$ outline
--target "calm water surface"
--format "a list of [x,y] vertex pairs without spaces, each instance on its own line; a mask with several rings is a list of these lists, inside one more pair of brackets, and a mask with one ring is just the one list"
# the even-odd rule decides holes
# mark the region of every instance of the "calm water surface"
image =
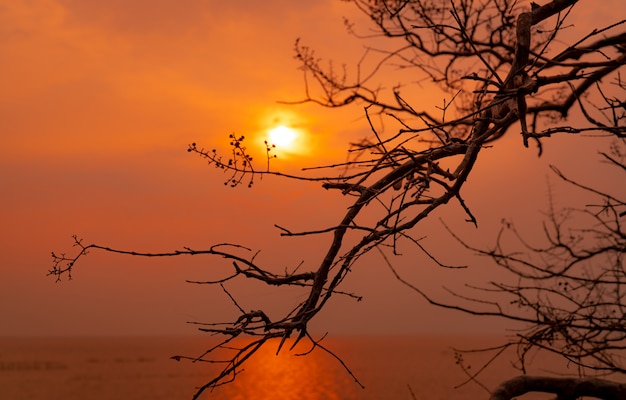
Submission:
[[[401,399],[412,400],[411,390],[417,400],[488,399],[488,393],[477,385],[469,384],[457,389],[453,388],[467,377],[455,363],[454,353],[450,346],[469,348],[495,344],[493,337],[472,337],[395,336],[391,337],[343,337],[325,339],[323,344],[339,355],[365,387],[361,388],[334,358],[321,351],[315,351],[304,357],[296,356],[294,352],[282,351],[279,357],[275,355],[276,345],[272,344],[252,359],[233,383],[217,388],[202,398],[219,400],[252,399],[266,400],[295,399]],[[209,380],[215,370],[213,366],[169,359],[174,355],[198,356],[212,343],[203,337],[175,338],[134,338],[0,338],[0,398],[10,400],[72,400],[79,399],[110,400],[114,399],[139,400],[190,399],[196,388]],[[503,360],[484,375],[483,383],[492,388],[503,379],[514,376],[518,373]]]

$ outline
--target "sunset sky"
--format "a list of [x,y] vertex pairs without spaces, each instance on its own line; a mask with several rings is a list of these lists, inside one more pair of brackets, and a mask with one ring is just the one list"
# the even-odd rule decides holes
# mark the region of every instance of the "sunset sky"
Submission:
[[[107,246],[145,251],[205,248],[217,243],[238,243],[260,251],[260,262],[290,269],[302,262],[313,269],[330,238],[282,239],[274,224],[299,230],[318,229],[335,225],[348,203],[339,193],[323,191],[318,183],[304,183],[265,177],[249,189],[224,186],[227,176],[186,150],[189,143],[226,152],[229,134],[246,135],[250,150],[262,160],[263,140],[271,129],[284,125],[299,133],[293,149],[277,147],[273,168],[287,171],[345,160],[347,143],[371,134],[360,106],[332,110],[313,105],[283,105],[278,101],[297,101],[304,97],[304,83],[292,50],[297,37],[316,50],[318,56],[353,66],[363,54],[365,42],[347,34],[341,17],[348,16],[365,32],[369,25],[352,5],[336,0],[229,0],[132,0],[89,1],[73,0],[0,1],[0,194],[0,335],[194,334],[195,328],[186,321],[225,322],[237,312],[219,287],[189,285],[184,279],[201,280],[230,274],[229,264],[215,258],[140,259],[94,252],[77,265],[72,281],[56,282],[45,274],[51,265],[50,251],[72,254],[72,235]],[[496,149],[484,153],[467,187],[466,198],[479,220],[479,231],[461,223],[463,216],[457,209],[437,213],[418,236],[428,236],[427,244],[451,263],[470,263],[473,267],[463,272],[442,271],[420,259],[405,255],[398,261],[414,284],[437,292],[441,286],[462,284],[466,279],[489,280],[492,264],[469,256],[445,234],[439,218],[484,245],[492,243],[501,218],[511,218],[533,235],[540,230],[541,212],[548,207],[548,180],[554,185],[556,204],[572,205],[572,196],[549,172],[548,165],[555,164],[570,176],[611,188],[612,174],[589,174],[589,167],[597,167],[597,150],[606,150],[608,142],[582,138],[555,138],[545,143],[545,155],[538,160],[535,149],[524,149],[518,137],[505,137]],[[401,333],[482,331],[501,328],[493,321],[467,323],[468,317],[431,308],[416,295],[395,281],[390,272],[373,259],[365,259],[346,286],[366,298],[360,303],[340,298],[315,320],[315,330],[334,333]],[[272,310],[304,299],[303,294],[240,282],[228,286],[246,308],[257,309],[262,303]],[[625,3],[617,0],[594,17],[604,23],[624,17]],[[435,111],[443,95],[426,91],[414,96]]]

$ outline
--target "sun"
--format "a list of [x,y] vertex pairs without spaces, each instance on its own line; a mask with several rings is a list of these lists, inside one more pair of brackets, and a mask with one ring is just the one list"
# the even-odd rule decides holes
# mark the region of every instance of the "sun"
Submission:
[[285,149],[291,149],[294,145],[295,140],[298,136],[297,132],[293,129],[283,125],[280,125],[268,131],[269,137],[269,143],[278,147]]
[[291,161],[310,156],[314,147],[314,141],[309,128],[308,118],[292,112],[278,109],[280,110],[267,110],[261,113],[256,135],[261,151],[266,151],[266,156]]

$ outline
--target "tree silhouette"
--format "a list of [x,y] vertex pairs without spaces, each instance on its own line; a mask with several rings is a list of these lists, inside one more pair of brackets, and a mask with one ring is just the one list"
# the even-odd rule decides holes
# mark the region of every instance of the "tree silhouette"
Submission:
[[[271,169],[272,145],[267,143],[267,166],[256,166],[246,150],[244,137],[231,136],[232,153],[224,156],[191,143],[188,151],[231,173],[226,185],[253,184],[255,175],[264,174],[321,182],[322,187],[353,199],[338,223],[323,230],[296,232],[279,226],[282,236],[330,235],[331,241],[320,264],[313,270],[276,273],[273,267],[259,265],[252,250],[237,244],[224,243],[200,250],[188,248],[169,252],[150,253],[112,248],[75,239],[77,255],[54,254],[50,276],[69,276],[78,261],[92,249],[148,257],[216,255],[232,262],[232,275],[219,280],[193,283],[219,285],[241,312],[236,320],[226,323],[201,323],[200,330],[222,335],[225,340],[199,357],[176,357],[209,362],[216,349],[232,349],[221,373],[197,390],[196,399],[207,389],[232,380],[249,357],[270,340],[279,340],[279,352],[288,338],[291,348],[304,339],[313,347],[334,354],[308,332],[307,326],[334,295],[359,296],[341,290],[355,263],[367,253],[378,250],[392,270],[398,244],[408,241],[442,267],[447,267],[428,251],[413,234],[414,228],[447,204],[461,206],[469,223],[477,224],[476,218],[464,200],[462,191],[481,151],[488,146],[498,150],[498,141],[504,134],[518,135],[523,146],[536,148],[540,156],[543,142],[556,135],[585,133],[615,137],[616,153],[603,156],[617,168],[626,168],[618,150],[626,130],[626,108],[623,96],[626,86],[620,75],[626,60],[626,32],[620,32],[625,21],[584,32],[572,32],[567,22],[570,14],[585,11],[576,0],[557,0],[525,7],[513,1],[350,0],[370,19],[377,31],[367,39],[385,40],[385,48],[368,48],[353,77],[318,58],[313,50],[298,40],[294,50],[305,77],[305,98],[292,103],[313,102],[325,107],[362,105],[373,137],[352,145],[347,162],[317,168],[318,177],[289,175]],[[513,345],[518,345],[523,368],[523,355],[533,347],[555,352],[582,366],[623,373],[624,322],[622,284],[624,277],[624,201],[602,192],[593,192],[604,201],[598,210],[578,210],[590,220],[572,237],[568,217],[554,210],[546,227],[547,247],[535,248],[517,236],[526,249],[523,255],[506,251],[501,242],[492,250],[469,248],[489,257],[518,278],[512,285],[490,283],[471,298],[458,293],[458,303],[443,303],[397,276],[432,304],[480,315],[492,315],[526,323],[528,328]],[[608,399],[626,398],[625,386],[603,380],[583,378],[562,379],[522,377],[504,383],[491,398],[506,400],[529,391],[556,393],[562,400],[587,395]],[[269,285],[296,287],[306,291],[306,298],[281,317],[272,319],[262,310],[244,311],[223,284],[239,278],[252,279]],[[379,81],[390,67],[424,77],[451,97],[440,109],[440,116],[412,107],[405,94],[413,90],[409,82],[386,89]],[[488,300],[494,294],[507,296],[517,309],[503,308],[500,300]],[[382,129],[373,119],[394,121],[400,128],[390,131]],[[235,345],[234,338],[250,337],[244,345]],[[348,31],[359,36],[354,25],[346,20]],[[513,226],[504,225],[502,233],[516,233]],[[568,118],[572,113],[581,116],[576,122]]]

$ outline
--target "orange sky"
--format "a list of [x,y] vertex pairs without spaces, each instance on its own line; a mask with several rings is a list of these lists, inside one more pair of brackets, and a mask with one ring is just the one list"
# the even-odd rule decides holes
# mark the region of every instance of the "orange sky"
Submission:
[[[45,274],[51,263],[50,251],[71,253],[71,234],[105,245],[149,251],[207,247],[219,242],[236,242],[262,251],[260,260],[280,266],[315,265],[328,238],[281,240],[273,223],[299,230],[332,226],[347,204],[338,194],[322,190],[319,185],[268,178],[257,182],[253,189],[224,187],[225,176],[185,150],[188,143],[224,149],[230,133],[245,134],[260,145],[263,132],[277,123],[292,123],[307,132],[308,153],[279,153],[274,167],[293,171],[303,166],[343,160],[345,144],[370,133],[360,106],[331,111],[311,105],[283,106],[276,101],[302,99],[304,85],[291,49],[297,36],[316,49],[320,56],[351,64],[361,57],[364,43],[346,35],[341,16],[357,16],[351,5],[335,0],[286,1],[207,0],[115,1],[41,0],[26,2],[0,0],[0,138],[0,244],[0,335],[165,334],[195,332],[185,321],[224,321],[236,312],[219,288],[186,285],[185,279],[207,279],[207,274],[226,274],[231,271],[217,259],[142,260],[95,253],[78,265],[72,282],[56,283]],[[498,152],[486,152],[468,186],[466,196],[477,215],[486,245],[503,215],[531,227],[539,220],[538,210],[547,208],[547,164],[555,163],[574,176],[582,176],[594,161],[595,145],[558,138],[546,144],[546,155],[537,161],[535,151],[523,149],[518,140],[505,138]],[[347,285],[366,297],[362,303],[340,300],[318,318],[316,329],[333,332],[404,333],[458,330],[463,317],[425,306],[418,297],[394,281],[389,271],[366,259]],[[443,284],[488,276],[490,266],[483,263],[464,273],[441,272],[417,259],[406,257],[399,261],[411,278],[434,290]],[[276,294],[274,289],[243,284],[231,287],[246,308],[258,308],[259,300],[272,309],[303,298],[301,293]],[[451,256],[450,263],[463,263],[468,257],[455,245],[446,244],[440,223],[433,218],[427,232],[432,247]],[[461,214],[453,209],[437,216],[451,222]],[[438,105],[422,93],[414,100]],[[610,186],[611,176],[601,175],[598,183]],[[496,325],[473,324],[475,330],[490,329]],[[471,228],[459,225],[459,231],[476,236]]]

